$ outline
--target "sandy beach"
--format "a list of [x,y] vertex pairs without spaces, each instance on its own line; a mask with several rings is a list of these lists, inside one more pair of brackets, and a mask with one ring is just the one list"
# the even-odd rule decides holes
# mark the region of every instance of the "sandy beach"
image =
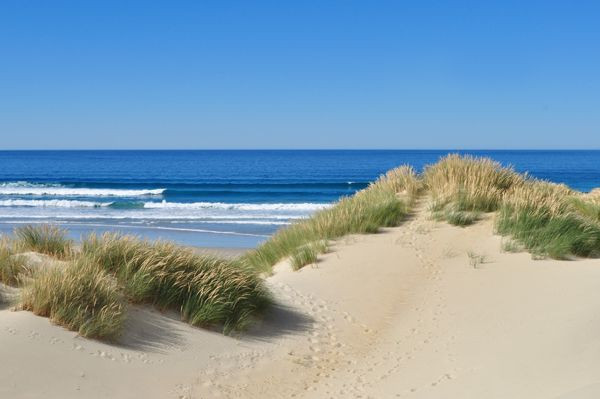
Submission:
[[594,398],[600,396],[600,291],[596,288],[600,275],[600,259],[567,261],[533,260],[529,253],[503,253],[490,216],[472,226],[463,228],[431,220],[423,204],[418,204],[414,215],[401,226],[373,235],[350,235],[336,242],[329,253],[320,256],[317,264],[294,272],[285,261],[276,266],[274,274],[266,280],[278,304],[246,333],[231,337],[187,325],[173,315],[137,305],[130,310],[124,334],[116,345],[87,339],[28,312],[0,309],[0,397],[21,398],[373,398]]

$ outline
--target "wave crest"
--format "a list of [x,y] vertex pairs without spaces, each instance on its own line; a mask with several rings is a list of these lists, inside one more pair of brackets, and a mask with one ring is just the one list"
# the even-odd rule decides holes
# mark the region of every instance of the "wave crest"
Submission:
[[24,182],[9,182],[0,184],[0,195],[20,195],[41,196],[45,195],[52,196],[71,196],[94,197],[128,197],[147,196],[162,195],[166,189],[162,188],[156,189],[125,189],[103,188],[85,188],[69,187],[57,184],[43,184]]
[[144,208],[149,209],[199,209],[218,209],[229,210],[252,211],[300,211],[311,212],[327,208],[331,204],[319,203],[260,203],[256,204],[252,203],[234,203],[212,202],[177,203],[163,201],[161,202],[148,202],[144,203]]

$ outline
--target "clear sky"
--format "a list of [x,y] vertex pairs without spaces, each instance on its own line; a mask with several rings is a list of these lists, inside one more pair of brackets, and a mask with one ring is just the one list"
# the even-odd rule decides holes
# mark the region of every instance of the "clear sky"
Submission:
[[110,148],[590,148],[600,148],[600,1],[409,1],[109,1],[49,1],[7,0],[0,2],[0,149]]

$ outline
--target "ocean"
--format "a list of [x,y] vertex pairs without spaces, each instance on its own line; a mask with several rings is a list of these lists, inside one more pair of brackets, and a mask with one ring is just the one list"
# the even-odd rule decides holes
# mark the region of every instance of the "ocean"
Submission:
[[255,246],[279,229],[365,187],[385,171],[402,164],[410,164],[418,170],[451,152],[457,152],[489,157],[535,177],[565,184],[584,192],[600,185],[600,151],[508,151],[388,150],[200,150],[196,151],[0,151],[0,233],[8,235],[16,225],[49,222],[66,227],[74,240],[89,232],[120,231],[150,239],[167,239],[194,246],[250,248]]

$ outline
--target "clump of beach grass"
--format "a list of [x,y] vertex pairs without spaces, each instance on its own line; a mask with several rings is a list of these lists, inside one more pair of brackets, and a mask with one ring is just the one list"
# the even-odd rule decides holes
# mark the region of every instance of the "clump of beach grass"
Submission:
[[72,241],[66,238],[67,232],[59,227],[47,224],[39,225],[27,225],[15,229],[14,233],[16,237],[16,244],[22,250],[28,250],[42,253],[62,259],[68,258],[72,253]]
[[516,241],[512,239],[502,239],[501,246],[502,251],[510,253],[515,253],[522,252],[523,250],[523,246]]
[[[330,208],[319,211],[309,218],[296,223],[279,231],[268,240],[242,258],[243,262],[260,271],[270,274],[272,266],[284,258],[292,257],[293,268],[299,268],[316,260],[316,255],[325,251],[328,241],[350,234],[377,233],[380,228],[397,226],[406,216],[421,187],[418,176],[410,166],[402,166],[392,170],[353,196],[344,198],[339,201]],[[324,247],[314,244],[325,242]]]
[[32,280],[26,284],[21,297],[21,307],[25,310],[29,310],[38,315],[48,317],[54,322],[89,338],[114,339],[118,337],[121,332],[125,318],[126,302],[114,278],[107,273],[92,259],[82,256],[70,262],[66,268],[46,268],[35,271]]
[[596,222],[600,222],[600,196],[582,195],[584,196],[576,197],[572,198],[572,205],[576,211],[584,217]]
[[510,235],[528,250],[538,257],[548,256],[559,259],[566,259],[571,255],[597,257],[600,253],[600,225],[594,209],[595,205],[586,202],[575,192],[563,185],[537,181],[530,181],[520,187],[516,187],[505,193],[504,200],[496,221],[496,228],[499,233],[505,235]]
[[31,272],[27,266],[24,257],[15,252],[15,244],[7,238],[2,238],[0,241],[0,282],[10,286],[19,286],[22,282],[24,277],[30,275]]
[[193,251],[168,242],[149,242],[140,240],[134,237],[107,233],[100,237],[93,235],[84,240],[82,246],[82,255],[93,259],[103,270],[115,276],[128,299],[137,303],[151,303],[161,308],[171,308],[179,311],[183,320],[195,326],[212,326],[221,325],[225,333],[241,329],[247,324],[251,317],[263,309],[269,302],[269,296],[264,284],[255,271],[236,260],[224,259],[206,254],[198,254]]
[[439,212],[439,216],[460,225],[470,224],[476,220],[475,215],[462,214],[459,212],[489,212],[497,210],[501,204],[504,192],[512,187],[523,184],[525,177],[516,173],[512,169],[503,167],[497,162],[487,158],[481,158],[452,154],[443,158],[435,164],[426,167],[423,174],[424,185],[428,189],[434,204],[434,211]]
[[327,246],[326,242],[322,241],[319,241],[307,244],[299,248],[292,254],[291,259],[291,264],[293,269],[297,270],[307,265],[312,264],[316,264],[319,255],[327,251]]
[[536,257],[568,258],[573,255],[582,256],[597,256],[600,252],[600,200],[597,192],[583,195],[570,189],[566,186],[533,179],[505,167],[490,159],[453,154],[441,159],[438,163],[428,166],[423,173],[424,187],[428,189],[432,200],[431,212],[435,219],[447,221],[452,224],[466,226],[477,220],[480,212],[498,211],[495,225],[498,233],[511,236],[516,244],[528,250]]
[[439,221],[443,220],[448,222],[450,224],[463,227],[471,225],[481,218],[481,212],[477,211],[468,211],[456,209],[455,204],[451,203],[433,203],[430,207],[431,214],[433,219]]

